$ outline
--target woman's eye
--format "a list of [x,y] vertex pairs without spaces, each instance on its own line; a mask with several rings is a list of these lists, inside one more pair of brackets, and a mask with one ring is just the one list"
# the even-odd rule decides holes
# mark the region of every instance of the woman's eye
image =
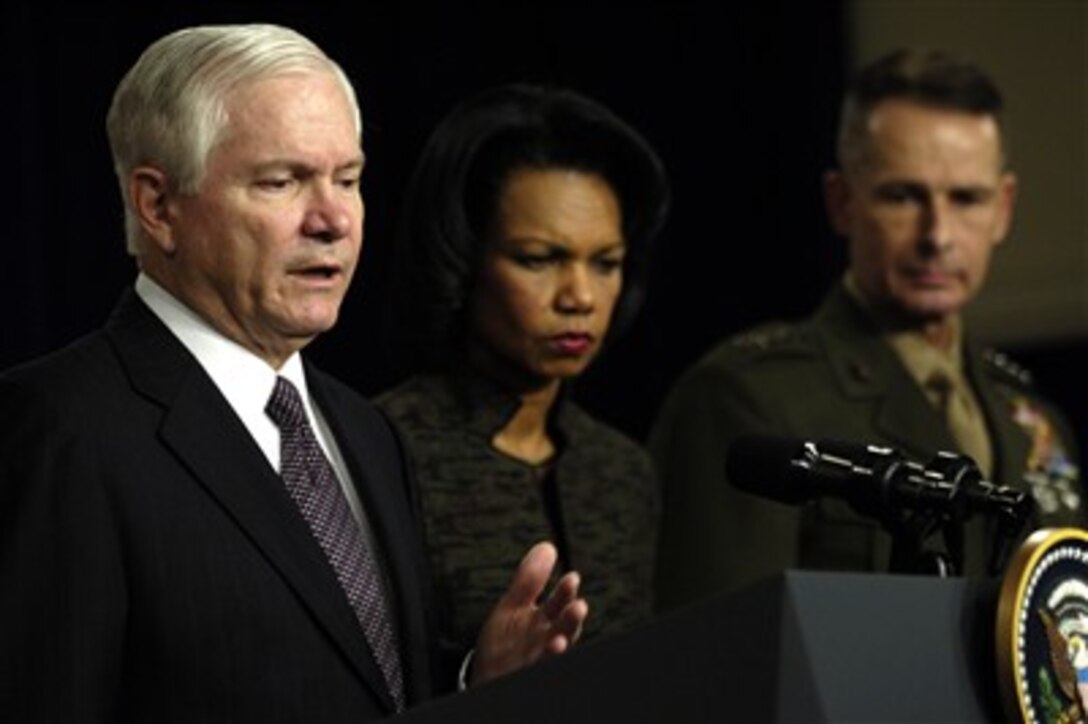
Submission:
[[528,269],[540,269],[545,267],[554,261],[555,257],[551,255],[531,254],[519,254],[514,256],[514,259],[517,264]]
[[595,265],[600,271],[607,272],[615,271],[621,268],[623,261],[622,257],[604,257],[596,260]]

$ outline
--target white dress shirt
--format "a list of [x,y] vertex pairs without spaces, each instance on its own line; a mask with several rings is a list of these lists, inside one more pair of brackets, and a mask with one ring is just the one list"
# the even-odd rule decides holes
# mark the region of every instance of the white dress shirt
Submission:
[[140,272],[134,285],[137,295],[183,344],[206,372],[254,439],[274,470],[280,471],[280,431],[264,411],[278,376],[284,376],[298,389],[309,421],[319,443],[334,469],[356,519],[366,528],[361,512],[361,505],[336,442],[318,408],[312,405],[300,355],[296,352],[290,356],[279,370],[273,369],[267,362],[239,344],[224,336],[148,276]]

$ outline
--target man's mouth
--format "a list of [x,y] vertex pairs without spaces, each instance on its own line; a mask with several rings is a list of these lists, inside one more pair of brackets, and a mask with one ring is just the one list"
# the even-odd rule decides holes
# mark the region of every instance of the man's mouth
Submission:
[[289,274],[296,277],[316,282],[322,282],[334,280],[342,274],[342,269],[338,264],[316,264],[290,269]]
[[954,282],[958,276],[955,271],[938,268],[932,268],[925,267],[921,268],[915,268],[907,270],[907,276],[914,284],[926,287],[944,287]]

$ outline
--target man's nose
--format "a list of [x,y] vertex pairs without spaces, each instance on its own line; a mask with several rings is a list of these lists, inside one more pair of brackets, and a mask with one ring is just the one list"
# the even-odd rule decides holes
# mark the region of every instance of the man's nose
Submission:
[[925,246],[935,252],[944,252],[954,244],[954,227],[953,210],[948,202],[940,198],[933,198],[925,205],[922,217],[921,239]]
[[331,183],[319,183],[314,186],[303,220],[303,231],[306,236],[325,242],[332,242],[343,238],[349,234],[352,226],[351,200],[345,197],[344,192]]

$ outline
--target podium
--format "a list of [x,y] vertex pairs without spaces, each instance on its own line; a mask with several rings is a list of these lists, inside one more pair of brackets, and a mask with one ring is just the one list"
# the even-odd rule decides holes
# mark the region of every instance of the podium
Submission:
[[428,702],[395,718],[402,724],[508,722],[771,722],[918,721],[993,722],[1003,720],[996,683],[993,640],[998,581],[788,571],[732,595],[710,598],[661,616],[628,633],[581,644],[565,654],[478,687]]

